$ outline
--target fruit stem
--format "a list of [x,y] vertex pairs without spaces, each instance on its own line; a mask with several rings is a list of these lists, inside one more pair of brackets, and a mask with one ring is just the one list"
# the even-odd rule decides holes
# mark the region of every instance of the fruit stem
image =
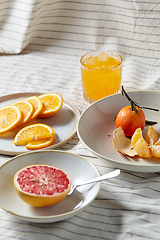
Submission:
[[131,104],[131,110],[136,112],[138,115],[138,109],[137,111],[136,106],[142,109],[142,108],[145,109],[156,111],[159,111],[159,109],[152,108],[148,107],[141,107],[129,97],[124,88],[122,84],[122,95],[125,95],[127,99],[128,99]]
[[158,122],[155,121],[145,120],[145,123],[148,125],[154,125],[158,123]]

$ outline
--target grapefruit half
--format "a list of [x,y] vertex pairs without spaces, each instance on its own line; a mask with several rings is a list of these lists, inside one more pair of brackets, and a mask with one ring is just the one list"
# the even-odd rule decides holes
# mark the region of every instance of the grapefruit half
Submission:
[[23,201],[34,207],[44,207],[56,204],[60,202],[67,197],[68,194],[70,190],[72,184],[70,176],[67,173],[60,169],[56,167],[48,165],[44,165],[42,164],[40,165],[32,165],[25,167],[21,169],[15,174],[14,179],[14,185],[17,192]]

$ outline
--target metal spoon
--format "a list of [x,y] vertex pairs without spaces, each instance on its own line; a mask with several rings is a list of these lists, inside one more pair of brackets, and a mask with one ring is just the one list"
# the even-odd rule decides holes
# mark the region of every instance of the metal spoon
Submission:
[[67,194],[70,195],[71,195],[77,187],[82,186],[84,185],[93,183],[101,181],[107,179],[115,177],[119,175],[120,173],[120,169],[116,169],[118,170],[115,170],[111,172],[100,176],[87,181],[76,185],[73,184],[71,188],[69,193]]

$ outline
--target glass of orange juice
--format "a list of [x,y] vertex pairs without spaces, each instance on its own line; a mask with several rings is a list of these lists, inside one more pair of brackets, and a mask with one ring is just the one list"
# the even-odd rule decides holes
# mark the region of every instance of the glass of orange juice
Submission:
[[114,94],[119,92],[121,86],[122,70],[122,57],[118,54],[114,52],[110,51],[106,51],[102,52],[98,51],[94,51],[86,54],[82,56],[80,60],[81,66],[81,74],[82,80],[83,94],[84,98],[87,102],[91,103],[109,95]]

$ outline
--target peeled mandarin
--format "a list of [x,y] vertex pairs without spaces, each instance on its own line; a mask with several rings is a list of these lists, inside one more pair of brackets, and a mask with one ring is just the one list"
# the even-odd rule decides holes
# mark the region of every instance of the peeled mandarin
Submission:
[[153,127],[152,126],[148,126],[147,129],[145,140],[148,144],[153,145],[157,142],[158,139],[157,134]]
[[145,142],[144,138],[140,138],[135,144],[133,148],[137,153],[139,157],[146,158],[150,158],[152,157],[151,150],[150,150],[148,145],[146,141]]
[[142,132],[141,128],[140,128],[136,129],[136,130],[132,136],[131,141],[133,147],[134,147],[137,141],[141,138],[142,138]]

